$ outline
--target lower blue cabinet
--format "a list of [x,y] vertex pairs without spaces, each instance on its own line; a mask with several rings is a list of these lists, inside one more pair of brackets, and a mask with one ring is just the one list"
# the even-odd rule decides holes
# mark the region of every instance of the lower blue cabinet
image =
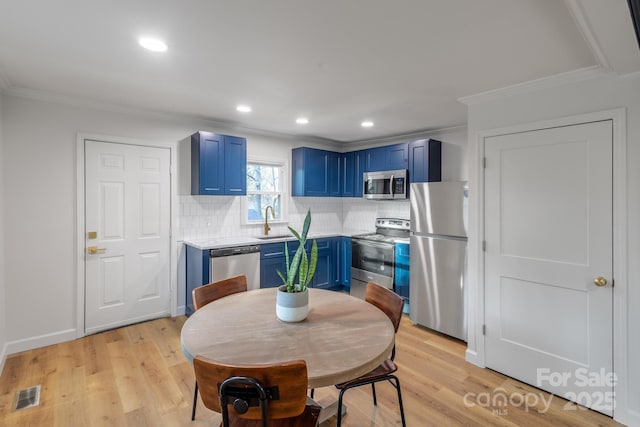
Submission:
[[409,292],[410,284],[410,272],[409,268],[410,252],[410,245],[405,243],[396,243],[395,250],[395,291],[401,296],[408,300],[410,296]]
[[208,250],[202,250],[186,244],[186,283],[185,306],[185,315],[189,316],[194,313],[195,309],[193,304],[192,293],[193,289],[209,282],[210,276],[210,259]]
[[337,260],[339,268],[339,283],[345,291],[350,291],[351,267],[351,237],[342,236],[340,239],[338,247],[338,251]]
[[[324,289],[336,289],[340,288],[339,264],[337,262],[338,256],[337,256],[340,237],[326,238],[316,239],[318,248],[318,258],[315,273],[309,287]],[[260,280],[262,288],[275,287],[282,285],[282,281],[277,272],[279,269],[284,275],[286,270],[286,259],[284,251],[284,243],[271,243],[269,244],[261,245],[261,266],[260,264],[261,275]],[[291,260],[297,249],[297,242],[288,242],[288,247]],[[311,240],[307,242],[310,251]]]
[[[260,246],[260,287],[263,288],[277,287],[282,285],[282,279],[278,276],[278,271],[282,272],[286,277],[286,265],[285,246],[284,242],[265,244]],[[297,249],[298,245],[297,241],[287,242],[287,247],[291,259]]]
[[339,269],[338,258],[338,249],[340,237],[336,237],[334,238],[329,238],[317,239],[318,251],[318,260],[315,274],[312,283],[313,287],[325,289],[339,289],[340,287]]
[[277,257],[275,258],[261,259],[260,270],[261,270],[260,279],[260,287],[263,288],[277,287],[281,285],[282,281],[276,271],[281,271],[286,277],[286,264],[285,257]]

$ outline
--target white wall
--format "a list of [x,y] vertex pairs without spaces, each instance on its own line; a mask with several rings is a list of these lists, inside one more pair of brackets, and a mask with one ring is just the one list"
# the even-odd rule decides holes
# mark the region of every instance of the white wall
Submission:
[[3,147],[3,100],[0,93],[0,373],[6,357],[6,318],[5,288],[4,247],[4,197],[3,191],[4,187],[4,159],[5,159]]
[[[345,151],[352,149],[310,139],[247,133],[202,120],[99,109],[27,98],[4,94],[3,99],[3,128],[4,194],[0,199],[5,221],[10,227],[5,227],[4,246],[12,248],[5,255],[4,281],[0,283],[5,288],[6,310],[2,310],[7,321],[4,339],[12,352],[70,339],[76,336],[77,267],[76,226],[76,147],[78,134],[105,135],[143,141],[153,144],[175,144],[199,129],[248,137],[248,156],[290,161],[291,148],[303,145]],[[254,235],[261,231],[259,226],[242,226],[239,221],[240,206],[238,198],[218,197],[178,196],[179,211],[174,239],[197,237],[221,237],[233,234]],[[408,203],[366,202],[360,199],[320,198],[290,198],[288,207],[290,224],[299,228],[308,207],[313,211],[314,232],[341,232],[343,223],[357,222],[356,229],[361,229],[363,221],[355,221],[358,211],[367,213],[366,231],[372,231],[375,216],[408,216]],[[458,160],[464,156],[457,147],[444,150],[444,164],[450,158],[448,170],[459,179],[465,178]],[[178,313],[184,304],[183,253],[179,248],[178,261]],[[457,141],[452,145],[461,146],[459,130],[435,136],[447,143],[447,135]],[[286,225],[273,225],[273,233],[285,232]]]
[[[304,139],[247,134],[218,126],[213,128],[211,123],[205,121],[108,111],[4,95],[4,173],[5,179],[3,203],[6,223],[12,226],[5,229],[4,245],[13,249],[6,253],[5,266],[6,300],[11,302],[3,311],[7,318],[6,337],[10,350],[30,348],[44,342],[57,342],[74,337],[76,333],[76,220],[76,140],[78,133],[105,135],[172,145],[197,130],[207,130],[246,136],[248,140],[248,156],[267,152],[273,157],[289,159],[292,147],[306,144]],[[215,219],[229,217],[234,211],[236,202],[223,198],[211,204],[210,216]],[[314,201],[289,204],[295,213]]]
[[[627,165],[628,271],[626,287],[628,318],[625,323],[627,330],[627,346],[628,376],[620,381],[624,388],[619,390],[619,397],[627,402],[618,401],[618,410],[615,414],[616,418],[623,422],[634,425],[640,425],[640,353],[640,335],[637,330],[640,322],[640,275],[640,228],[640,140],[640,73],[623,77],[609,76],[533,92],[469,106],[468,121],[470,144],[470,186],[472,190],[482,184],[474,181],[477,159],[477,149],[475,136],[478,131],[503,127],[624,107],[626,108]],[[472,225],[476,222],[475,213],[472,208],[469,220]],[[479,230],[473,230],[469,240],[480,237]],[[470,283],[471,287],[476,287],[478,283]],[[472,206],[477,202],[472,200]],[[470,336],[470,351],[472,341]],[[475,259],[472,253],[471,260]]]

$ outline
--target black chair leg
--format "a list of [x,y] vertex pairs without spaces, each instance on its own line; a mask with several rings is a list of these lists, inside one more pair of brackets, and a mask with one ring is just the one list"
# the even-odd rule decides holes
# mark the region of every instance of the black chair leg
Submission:
[[198,388],[198,384],[196,380],[194,390],[193,406],[192,409],[192,415],[191,419],[192,421],[195,420],[196,408],[197,402]]
[[343,395],[346,390],[348,390],[348,387],[344,389],[340,390],[339,394],[338,403],[337,414],[337,418],[336,427],[341,427],[342,411],[342,407]]
[[398,390],[397,391],[399,406],[401,416],[402,424],[403,427],[406,427],[406,424],[404,411],[402,398],[400,384],[399,379],[395,376],[390,376],[391,379],[392,377],[395,381],[394,387]]
[[375,387],[375,383],[371,383],[372,389],[372,393],[374,406],[377,406],[377,399]]

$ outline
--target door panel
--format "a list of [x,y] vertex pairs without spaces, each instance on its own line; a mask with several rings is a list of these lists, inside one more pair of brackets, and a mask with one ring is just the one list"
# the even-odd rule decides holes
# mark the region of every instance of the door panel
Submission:
[[[612,371],[612,237],[612,122],[605,121],[492,137],[485,139],[486,166],[485,173],[485,276],[486,366],[574,401],[580,395],[580,403],[607,414],[612,414],[613,386],[607,381],[601,381],[602,385],[584,385],[584,374],[601,379]],[[610,283],[604,287],[595,286],[593,279],[604,276]],[[559,381],[549,375],[563,374],[565,380]]]
[[[169,289],[170,175],[170,153],[167,149],[92,141],[86,140],[85,146],[85,215],[87,252],[85,256],[85,333],[91,333],[168,314],[170,301]],[[95,247],[95,253],[89,252],[89,247]],[[91,232],[97,232],[95,238],[91,237]]]

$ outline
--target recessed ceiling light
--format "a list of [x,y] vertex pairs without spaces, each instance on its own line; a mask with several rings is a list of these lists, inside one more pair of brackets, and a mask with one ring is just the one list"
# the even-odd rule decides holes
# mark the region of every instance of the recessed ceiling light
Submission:
[[371,121],[363,121],[361,124],[362,127],[371,127],[375,124]]
[[296,119],[296,123],[301,124],[308,124],[309,122],[309,120],[305,117],[300,117]]
[[236,108],[236,110],[240,112],[247,113],[252,111],[251,107],[250,107],[246,105],[238,105]]
[[140,45],[146,49],[156,52],[163,52],[167,50],[167,45],[162,41],[158,39],[143,37],[138,40]]

